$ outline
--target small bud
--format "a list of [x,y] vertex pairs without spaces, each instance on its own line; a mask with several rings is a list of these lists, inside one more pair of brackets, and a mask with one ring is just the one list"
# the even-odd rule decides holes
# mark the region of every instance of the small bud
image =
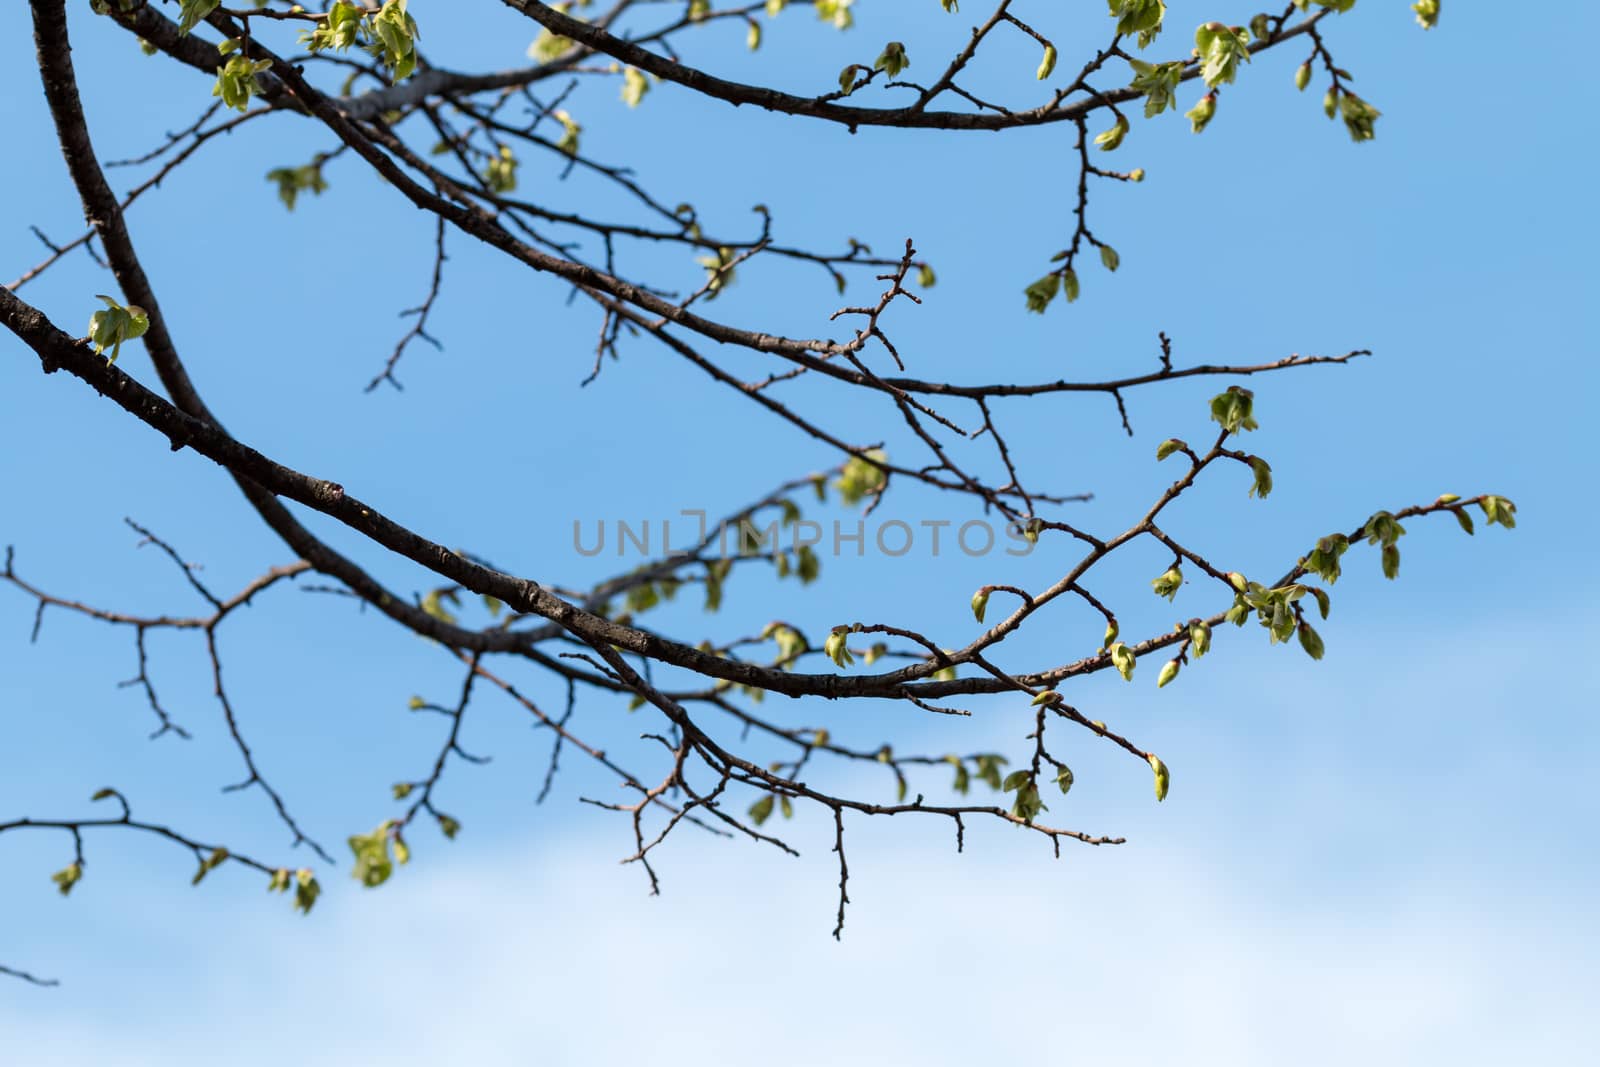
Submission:
[[1308,85],[1312,75],[1312,69],[1311,64],[1307,62],[1298,67],[1294,76],[1294,82],[1297,90],[1304,91]]
[[1057,51],[1053,45],[1046,45],[1044,50],[1043,57],[1036,74],[1037,80],[1043,80],[1049,77],[1055,68],[1057,57]]
[[1164,665],[1158,676],[1157,689],[1161,688],[1176,678],[1179,672],[1180,666],[1178,659],[1172,659]]
[[1163,801],[1168,793],[1170,782],[1170,774],[1165,764],[1155,754],[1148,754],[1147,759],[1154,773],[1154,784],[1155,792],[1158,802]]
[[989,598],[989,589],[980,589],[973,597],[971,601],[971,607],[977,622],[983,623],[986,609]]

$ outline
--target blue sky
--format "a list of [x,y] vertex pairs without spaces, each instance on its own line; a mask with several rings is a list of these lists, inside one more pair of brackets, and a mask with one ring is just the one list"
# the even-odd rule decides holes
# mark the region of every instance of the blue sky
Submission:
[[[663,896],[649,897],[622,822],[577,800],[615,787],[570,757],[549,802],[533,805],[549,744],[511,704],[486,699],[467,721],[465,743],[495,762],[454,768],[440,800],[466,827],[452,844],[419,827],[413,864],[374,894],[332,869],[311,919],[227,869],[191,891],[187,856],[132,837],[92,836],[86,880],[62,901],[47,877],[70,858],[64,839],[10,834],[0,841],[0,962],[63,978],[58,990],[0,984],[0,1032],[19,1064],[331,1063],[388,1056],[504,1063],[719,1062],[760,1048],[771,1062],[966,1061],[977,1055],[1061,1054],[1114,1063],[1545,1062],[1583,1047],[1596,966],[1591,768],[1600,757],[1587,441],[1596,384],[1587,144],[1596,132],[1577,65],[1552,62],[1547,25],[1457,3],[1425,35],[1400,3],[1368,1],[1334,25],[1329,42],[1384,114],[1375,143],[1356,146],[1289,84],[1297,49],[1252,63],[1201,138],[1175,115],[1136,125],[1115,162],[1148,170],[1143,185],[1096,192],[1091,219],[1123,257],[1118,274],[1086,270],[1081,302],[1026,317],[1020,293],[1070,230],[1071,143],[1063,129],[964,135],[846,130],[736,110],[661,85],[632,113],[599,84],[572,99],[595,157],[632,163],[666,201],[694,200],[710,228],[747,227],[752,203],[770,205],[779,238],[894,248],[911,235],[941,282],[890,324],[915,373],[969,380],[1109,377],[1154,368],[1158,329],[1174,337],[1178,362],[1247,362],[1371,347],[1375,359],[1253,380],[1262,427],[1248,444],[1274,463],[1271,499],[1247,501],[1243,476],[1222,474],[1171,515],[1167,528],[1243,570],[1282,570],[1312,537],[1442,492],[1501,492],[1519,503],[1519,529],[1463,536],[1449,520],[1411,523],[1399,583],[1353,549],[1335,596],[1322,664],[1243,632],[1219,634],[1216,653],[1157,694],[1152,675],[1086,679],[1068,698],[1160,752],[1173,769],[1172,795],[1157,807],[1146,769],[1082,738],[1068,749],[1079,783],[1051,816],[1130,843],[1051,856],[1033,836],[975,825],[960,856],[944,824],[857,820],[849,825],[852,909],[842,944],[830,939],[837,877],[827,819],[803,809],[792,828],[802,859],[681,834],[662,853]],[[557,286],[456,241],[434,327],[446,350],[414,349],[400,371],[407,391],[361,394],[426,286],[432,229],[346,159],[329,167],[330,192],[285,214],[261,174],[330,146],[305,123],[276,115],[207,150],[132,213],[133,232],[199,386],[233,432],[283,461],[333,479],[431,536],[541,579],[579,583],[608,569],[572,551],[571,522],[723,511],[836,459],[655,347],[636,342],[587,389],[595,322]],[[125,515],[171,539],[223,591],[288,558],[211,464],[166,445],[9,341],[0,344],[0,539],[39,585],[131,611],[198,611],[164,559],[136,546]],[[116,784],[143,816],[268,857],[293,856],[262,795],[216,792],[241,776],[193,639],[151,637],[162,698],[196,739],[149,742],[130,636],[53,612],[30,646],[31,604],[0,588],[0,819],[94,814],[87,795]],[[222,630],[229,685],[263,767],[326,844],[390,816],[389,783],[424,773],[440,726],[405,714],[411,694],[444,700],[460,682],[440,651],[338,601],[284,587]],[[735,581],[721,616],[682,603],[663,616],[681,633],[725,639],[780,616],[813,629],[856,618],[911,622],[956,644],[975,634],[966,600],[984,582],[1048,583],[1063,562],[1047,545],[1027,559],[828,559],[816,586]],[[1163,437],[1205,435],[1205,400],[1224,383],[1198,380],[1130,393],[1131,441],[1103,396],[1006,406],[1012,445],[1038,485],[1096,494],[1073,521],[1117,531],[1172,477],[1151,458]],[[0,273],[10,279],[38,256],[29,223],[63,241],[82,224],[39,92],[22,4],[0,9],[0,111],[13,147],[0,176]],[[74,47],[101,158],[135,155],[198,114],[209,89],[73,6]],[[729,31],[692,54],[720,71],[812,90],[901,35],[920,75],[970,24],[931,10],[914,29],[871,0],[845,36],[786,12],[754,58]],[[972,719],[929,722],[906,709],[787,706],[774,712],[864,744],[1021,754],[1030,719],[1004,701],[974,702]],[[753,266],[712,310],[734,321],[817,335],[839,300],[819,272]],[[474,43],[430,0],[412,0],[433,59],[448,66],[517,64],[530,30],[495,10]],[[1014,666],[1061,662],[1094,647],[1099,625],[1070,607],[1007,643]],[[74,329],[110,277],[76,256],[22,293]],[[588,698],[575,723],[621,758],[651,769],[645,720]],[[1129,618],[1164,626],[1145,584],[1166,560],[1133,550],[1099,582]],[[897,443],[881,405],[797,390],[848,437]],[[613,201],[530,163],[522,188],[558,208]],[[1037,58],[1029,44],[1003,44],[981,84],[1025,91]],[[910,489],[893,492],[879,517],[967,517]],[[892,781],[872,767],[835,773],[829,783],[891,798]],[[697,275],[687,257],[651,252],[639,261],[686,287]],[[414,568],[365,556],[404,591],[430,585]],[[1249,15],[1174,2],[1170,25]],[[1580,6],[1561,33],[1588,40],[1600,17]],[[536,701],[559,707],[561,686],[519,674]],[[1193,586],[1177,602],[1186,615],[1215,609]],[[149,362],[136,350],[121,365],[150,382]]]

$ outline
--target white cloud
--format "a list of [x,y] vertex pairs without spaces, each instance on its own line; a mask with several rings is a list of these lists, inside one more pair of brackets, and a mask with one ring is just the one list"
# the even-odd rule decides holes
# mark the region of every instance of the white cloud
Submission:
[[543,849],[505,867],[457,862],[435,874],[419,872],[310,924],[270,917],[241,928],[236,911],[150,914],[144,934],[171,953],[159,967],[204,967],[208,975],[176,997],[137,963],[115,964],[53,993],[10,990],[0,1011],[6,1062],[29,1065],[343,1064],[385,1062],[698,1065],[756,1060],[772,1064],[958,1064],[1026,1056],[1079,1064],[1281,1064],[1546,1062],[1582,1047],[1585,988],[1594,988],[1593,931],[1496,911],[1494,898],[1446,880],[1374,900],[1315,896],[1275,904],[1213,858],[1181,851],[1070,853],[1062,862],[910,849],[862,834],[853,865],[854,906],[842,945],[827,936],[832,904],[825,846],[800,863],[761,856],[738,846],[684,842],[667,860],[666,895],[649,899],[635,870],[616,871],[614,857],[574,843]]

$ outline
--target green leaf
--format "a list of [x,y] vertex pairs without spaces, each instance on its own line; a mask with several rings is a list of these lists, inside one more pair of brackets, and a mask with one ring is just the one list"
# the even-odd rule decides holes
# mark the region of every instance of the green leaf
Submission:
[[887,474],[883,467],[887,462],[887,455],[882,449],[872,449],[860,455],[852,456],[845,464],[838,479],[834,483],[845,505],[853,506],[868,498],[877,496],[887,483]]
[[1240,386],[1231,386],[1224,392],[1214,397],[1210,404],[1211,419],[1219,423],[1227,433],[1234,434],[1242,431],[1254,431],[1259,425],[1253,416],[1253,392]]
[[211,852],[206,858],[201,861],[197,873],[192,877],[191,885],[199,885],[209,872],[219,866],[229,858],[228,849],[219,847]]
[[348,837],[348,844],[355,858],[352,876],[367,888],[375,888],[387,881],[392,874],[394,865],[390,853],[390,833],[395,823],[387,819],[369,834]]
[[1302,647],[1313,660],[1322,660],[1325,650],[1323,640],[1310,625],[1302,621],[1297,628],[1298,639]]
[[1175,565],[1151,581],[1154,592],[1159,596],[1165,597],[1170,601],[1174,601],[1177,592],[1183,584],[1184,580],[1180,567]]
[[266,179],[277,184],[279,196],[288,210],[294,210],[300,192],[310,192],[317,196],[328,188],[321,170],[323,159],[319,156],[309,164],[297,167],[280,167],[267,172]]
[[1145,118],[1152,118],[1170,108],[1176,108],[1175,93],[1181,81],[1184,65],[1181,61],[1176,61],[1153,64],[1128,58],[1135,75],[1129,87],[1145,96],[1144,112]]
[[1342,534],[1336,533],[1320,539],[1315,547],[1304,562],[1305,568],[1331,584],[1336,582],[1341,573],[1340,559],[1349,546],[1348,538]]
[[295,894],[294,909],[308,916],[321,892],[321,886],[310,869],[302,868],[295,872]]
[[1026,823],[1030,823],[1040,812],[1046,809],[1040,797],[1037,786],[1030,781],[1026,786],[1018,790],[1017,797],[1012,808],[1012,814]]
[[[562,109],[556,109],[551,115],[563,126],[563,132],[556,145],[557,149],[571,156],[576,156],[579,150],[582,127],[572,117],[568,112]],[[731,284],[731,275],[725,273],[721,284]],[[719,255],[723,254],[726,250],[719,250]]]
[[853,16],[850,9],[855,0],[814,0],[814,7],[820,20],[830,22],[836,29],[847,30],[853,25]]
[[98,297],[107,307],[90,315],[89,336],[98,355],[109,347],[112,351],[107,363],[116,363],[122,343],[140,337],[148,330],[149,322],[146,312],[136,305],[123,306],[112,297],[101,293]]
[[896,41],[890,41],[885,47],[874,63],[874,69],[884,71],[888,77],[893,78],[897,76],[910,65],[910,61],[905,52],[905,48],[902,42]]
[[1126,681],[1131,681],[1136,664],[1136,655],[1124,643],[1116,642],[1109,647],[1110,662]]
[[1364,528],[1363,532],[1369,544],[1381,544],[1385,546],[1393,546],[1399,538],[1405,534],[1405,530],[1389,511],[1379,511],[1370,517]]
[[1108,0],[1111,17],[1117,20],[1116,33],[1126,36],[1137,34],[1139,48],[1144,49],[1159,35],[1166,10],[1164,0]]
[[509,146],[501,145],[495,155],[491,156],[487,165],[485,181],[491,191],[497,194],[511,193],[517,186],[516,172],[518,165],[518,161]]
[[1202,64],[1201,73],[1206,85],[1214,89],[1217,85],[1234,82],[1239,64],[1250,62],[1249,42],[1250,34],[1244,27],[1229,27],[1217,21],[1201,25],[1196,31],[1195,44]]
[[638,106],[651,87],[649,79],[643,72],[634,67],[630,66],[623,70],[623,82],[621,90],[621,98],[628,107],[633,108]]
[[1001,791],[1002,785],[1000,769],[1007,761],[1003,756],[987,754],[974,757],[978,772],[978,778],[997,791]]
[[62,896],[69,896],[74,886],[82,879],[83,869],[81,862],[75,862],[56,872],[51,876],[59,891]]
[[1251,456],[1248,460],[1253,472],[1254,480],[1248,495],[1254,496],[1260,499],[1265,499],[1271,492],[1273,485],[1270,465],[1259,457]]
[[187,35],[193,27],[210,15],[220,4],[220,0],[180,0],[180,14],[178,25],[180,35]]
[[839,627],[831,631],[825,642],[824,649],[825,654],[840,668],[845,668],[851,666],[853,662],[853,657],[846,644],[849,630],[845,627]]
[[1191,121],[1193,133],[1199,134],[1203,131],[1215,115],[1216,107],[1216,93],[1206,93],[1194,107],[1185,113],[1185,117]]
[[248,109],[250,99],[258,92],[257,75],[271,67],[270,59],[253,62],[244,56],[235,54],[220,68],[211,94],[221,98],[225,106],[243,112]]
[[775,799],[773,794],[767,793],[754,802],[748,810],[749,817],[758,827],[764,824],[774,811]]
[[1103,151],[1114,151],[1121,145],[1129,129],[1129,123],[1125,116],[1118,115],[1114,125],[1096,136],[1093,141]]
[[1375,136],[1375,122],[1381,116],[1381,112],[1363,99],[1347,91],[1342,94],[1339,103],[1339,110],[1352,140],[1357,143],[1373,140]]
[[1052,272],[1038,279],[1026,288],[1027,311],[1043,313],[1060,290],[1061,282],[1061,274]]
[[1507,498],[1490,495],[1486,495],[1479,501],[1479,505],[1483,512],[1487,523],[1491,525],[1498,524],[1508,529],[1514,528],[1516,524],[1515,516],[1516,508],[1515,504]]

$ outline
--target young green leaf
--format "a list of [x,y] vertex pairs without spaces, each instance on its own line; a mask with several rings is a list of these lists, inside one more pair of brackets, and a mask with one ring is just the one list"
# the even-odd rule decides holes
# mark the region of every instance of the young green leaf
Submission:
[[1121,145],[1130,127],[1126,116],[1118,115],[1114,125],[1096,136],[1093,141],[1103,151],[1114,151]]
[[1254,496],[1260,499],[1265,499],[1271,492],[1273,485],[1270,465],[1259,457],[1251,456],[1249,461],[1254,477],[1253,484],[1248,495]]
[[52,875],[52,881],[56,883],[58,890],[62,896],[69,896],[74,886],[82,879],[83,869],[81,862],[76,861]]
[[1324,643],[1320,636],[1310,625],[1302,621],[1296,629],[1301,646],[1313,660],[1322,660],[1324,653]]
[[904,44],[898,41],[890,41],[875,61],[874,69],[881,70],[891,78],[898,76],[902,71],[910,65],[910,61],[906,54]]
[[1199,134],[1203,131],[1215,115],[1216,107],[1216,93],[1206,93],[1194,107],[1185,113],[1185,117],[1191,121],[1193,133]]
[[1242,431],[1252,431],[1259,427],[1253,415],[1253,391],[1237,386],[1231,386],[1224,392],[1214,397],[1209,405],[1212,420],[1218,422],[1230,435]]
[[1126,681],[1131,681],[1136,664],[1136,654],[1122,642],[1114,642],[1109,649],[1110,662]]
[[1184,580],[1180,567],[1175,565],[1150,582],[1156,595],[1165,597],[1170,601],[1175,599],[1176,594],[1183,584]]

